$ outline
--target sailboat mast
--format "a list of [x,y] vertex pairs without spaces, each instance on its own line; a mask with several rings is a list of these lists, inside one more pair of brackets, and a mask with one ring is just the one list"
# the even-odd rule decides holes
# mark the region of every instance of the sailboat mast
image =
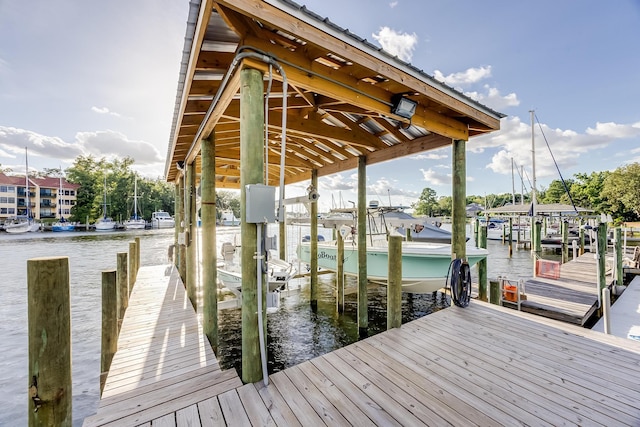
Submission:
[[515,194],[515,190],[514,171],[514,164],[513,157],[511,157],[511,165],[512,185],[512,205],[515,205],[516,203]]
[[532,175],[533,179],[532,188],[532,207],[531,211],[532,213],[532,217],[536,217],[536,202],[537,204],[536,195],[536,175],[535,154],[534,119],[534,115],[535,111],[530,109],[531,131],[531,140],[532,162]]
[[524,203],[524,167],[525,166],[521,165],[521,171],[520,175],[521,181],[521,205],[525,204]]
[[137,197],[137,177],[135,177],[134,182],[134,219],[138,219]]
[[28,160],[27,147],[25,147],[25,174],[26,204],[26,216],[28,220],[30,217],[30,200],[29,187],[28,166]]
[[106,221],[107,215],[106,207],[107,205],[106,184],[106,174],[104,177],[103,202],[103,217]]

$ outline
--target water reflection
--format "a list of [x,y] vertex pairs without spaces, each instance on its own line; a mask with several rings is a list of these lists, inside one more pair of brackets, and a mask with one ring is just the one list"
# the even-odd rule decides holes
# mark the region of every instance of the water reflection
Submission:
[[[301,288],[299,292],[282,299],[280,307],[269,312],[267,322],[268,370],[270,374],[298,364],[352,343],[358,341],[357,310],[357,282],[352,278],[347,278],[345,285],[345,307],[343,313],[338,313],[334,297],[335,281],[333,273],[319,276],[318,308],[316,313],[312,311],[310,305],[310,291],[308,279],[301,279]],[[219,312],[219,330],[220,336],[218,358],[222,369],[235,368],[241,376],[241,309],[230,309]],[[403,323],[413,320],[448,306],[445,297],[441,294],[403,294],[402,311]],[[386,287],[370,286],[368,292],[369,336],[386,330]]]

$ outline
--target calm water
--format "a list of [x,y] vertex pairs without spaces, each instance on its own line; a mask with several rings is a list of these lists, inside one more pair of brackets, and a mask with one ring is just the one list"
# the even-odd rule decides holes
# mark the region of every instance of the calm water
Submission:
[[[81,426],[83,418],[95,413],[99,396],[99,376],[101,325],[101,270],[115,269],[117,252],[127,252],[129,243],[136,236],[141,236],[141,262],[143,266],[166,263],[167,248],[173,241],[173,230],[149,230],[140,232],[88,233],[53,233],[21,235],[0,234],[0,256],[4,281],[0,289],[0,408],[0,425],[25,425],[27,418],[28,358],[27,317],[26,261],[31,258],[46,256],[68,256],[71,276],[73,394],[74,425]],[[333,275],[321,275],[318,308],[316,314],[309,309],[309,292],[307,280],[300,279],[300,291],[283,299],[279,308],[268,315],[269,371],[274,372],[338,348],[357,340],[355,280],[347,280],[344,314],[337,315],[332,288],[334,284]],[[240,370],[241,320],[239,308],[219,312],[220,344],[219,358],[222,366]],[[495,241],[489,241],[490,258],[488,264],[489,278],[504,275],[514,278],[531,276],[531,261],[528,251],[514,251],[514,257],[508,260],[506,247]],[[415,319],[447,306],[442,296],[403,294],[403,323]],[[386,288],[370,287],[369,292],[370,335],[386,328]],[[219,228],[218,245],[238,238],[236,229]],[[301,234],[309,234],[293,226],[287,242],[288,247],[294,247]],[[330,232],[322,229],[321,233],[330,236]]]

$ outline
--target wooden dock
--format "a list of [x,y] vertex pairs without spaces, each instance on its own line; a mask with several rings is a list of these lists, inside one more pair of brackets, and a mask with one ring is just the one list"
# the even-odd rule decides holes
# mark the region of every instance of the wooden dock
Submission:
[[176,426],[249,425],[257,426],[376,425],[384,426],[421,425],[639,425],[640,419],[640,342],[619,338],[533,315],[475,301],[467,308],[451,307],[295,366],[270,376],[268,387],[260,383],[242,385],[234,371],[221,371],[202,335],[181,283],[173,269],[141,268],[120,339],[122,344],[114,359],[97,415],[85,419],[85,426],[112,425]]
[[[114,425],[124,426],[147,425],[174,425],[176,419],[187,419],[193,416],[192,412],[205,414],[214,413],[216,409],[209,397],[214,396],[239,387],[242,383],[235,370],[222,371],[199,323],[176,269],[168,266],[141,267],[131,295],[118,340],[118,349],[112,362],[96,415],[85,419],[84,426]],[[164,424],[167,413],[174,423]]]
[[[598,291],[595,254],[591,253],[586,253],[560,266],[560,276],[556,279],[541,277],[535,277],[525,280],[525,286],[526,300],[522,301],[522,310],[554,319],[579,325],[584,325],[597,309],[598,297]],[[607,286],[611,284],[612,280],[609,276]]]

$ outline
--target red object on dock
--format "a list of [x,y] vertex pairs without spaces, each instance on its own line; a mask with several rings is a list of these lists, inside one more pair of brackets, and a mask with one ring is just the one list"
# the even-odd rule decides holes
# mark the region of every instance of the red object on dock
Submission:
[[558,279],[560,276],[560,270],[561,262],[557,261],[539,259],[536,261],[535,276],[553,279]]

